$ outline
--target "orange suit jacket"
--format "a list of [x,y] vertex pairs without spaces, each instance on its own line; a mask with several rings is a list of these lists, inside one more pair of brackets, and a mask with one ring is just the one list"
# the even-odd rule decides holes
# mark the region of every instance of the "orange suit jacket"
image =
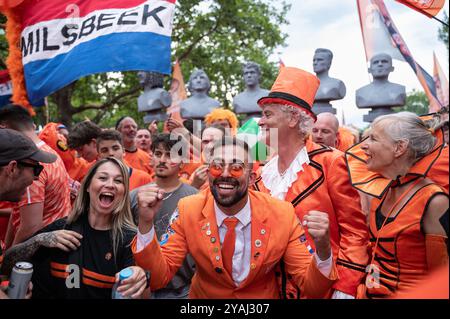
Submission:
[[[311,164],[304,166],[304,171],[299,171],[297,179],[291,186],[286,195],[285,200],[293,204],[297,215],[301,220],[311,210],[316,210],[328,213],[330,222],[330,238],[339,276],[339,280],[333,288],[351,295],[356,295],[358,285],[365,276],[365,269],[369,259],[367,249],[369,241],[366,217],[362,212],[359,195],[350,183],[343,153],[339,151],[323,145],[316,144],[308,139],[306,146]],[[270,194],[269,190],[265,187],[260,177],[254,186],[258,190]],[[313,242],[307,234],[308,241],[313,247]]]
[[291,204],[286,202],[280,201],[260,192],[249,191],[251,211],[251,252],[250,271],[248,277],[237,287],[229,274],[225,271],[222,260],[218,228],[215,215],[213,196],[208,189],[198,194],[181,199],[178,205],[179,217],[171,226],[173,231],[166,244],[160,246],[156,238],[140,252],[136,253],[136,237],[132,244],[136,264],[151,272],[151,286],[153,290],[165,287],[180,266],[188,253],[194,258],[196,265],[196,272],[192,280],[189,298],[212,298],[216,299],[227,298],[279,298],[279,291],[273,267],[282,259],[300,289],[303,296],[311,298],[322,298],[338,277],[334,264],[329,279],[321,274],[306,247],[299,239],[305,232],[302,228]]

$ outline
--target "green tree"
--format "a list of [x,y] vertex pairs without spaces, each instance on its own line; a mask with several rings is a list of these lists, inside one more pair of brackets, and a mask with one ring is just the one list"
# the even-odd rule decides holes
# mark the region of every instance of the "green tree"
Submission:
[[[281,26],[289,22],[284,18],[290,7],[285,1],[269,0],[178,0],[176,6],[172,38],[172,60],[178,59],[181,63],[183,75],[186,81],[194,68],[202,68],[209,76],[212,86],[210,95],[223,103],[226,107],[230,105],[232,95],[243,89],[241,64],[246,61],[254,61],[260,64],[263,74],[261,87],[270,87],[277,73],[277,64],[267,61],[276,48],[285,44],[286,35],[281,32]],[[121,73],[92,75],[79,80],[51,95],[48,100],[48,109],[38,109],[38,118],[43,119],[49,114],[50,119],[57,120],[69,125],[74,122],[88,118],[95,120],[103,126],[112,126],[119,117],[125,114],[132,114],[142,124],[142,114],[137,113],[137,98],[141,90],[134,71]]]
[[6,18],[4,15],[0,14],[0,69],[6,69],[6,63],[5,63],[8,52],[8,47],[5,35],[5,28]]
[[406,103],[405,106],[401,107],[397,107],[393,108],[395,112],[407,111],[415,113],[419,115],[423,115],[429,113],[429,102],[428,98],[424,92],[422,91],[413,90],[412,92],[407,93]]
[[449,21],[449,17],[445,11],[444,12],[444,17],[443,21],[446,22],[447,25],[442,25],[438,32],[438,38],[446,45],[448,53],[449,55],[449,26],[448,28]]

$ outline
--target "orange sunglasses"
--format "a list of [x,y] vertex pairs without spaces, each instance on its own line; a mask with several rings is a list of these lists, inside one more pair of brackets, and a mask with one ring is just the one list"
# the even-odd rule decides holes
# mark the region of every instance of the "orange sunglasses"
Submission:
[[[244,173],[245,169],[243,165],[238,163],[232,163],[227,165],[228,167],[228,171],[231,176],[235,178],[237,178],[241,177]],[[224,167],[226,164],[216,162],[212,162],[209,166],[209,172],[212,176],[216,178],[222,175],[224,171]]]

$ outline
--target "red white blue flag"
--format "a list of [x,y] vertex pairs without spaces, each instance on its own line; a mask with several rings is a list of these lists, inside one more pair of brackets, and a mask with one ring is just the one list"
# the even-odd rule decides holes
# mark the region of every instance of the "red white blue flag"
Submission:
[[27,93],[29,101],[34,104],[59,89],[84,76],[103,72],[142,70],[167,74],[171,74],[170,54],[172,21],[176,0],[71,0],[27,0],[19,6],[22,22],[21,47]]
[[5,105],[10,103],[10,99],[12,95],[12,86],[11,81],[8,70],[0,70],[0,108]]

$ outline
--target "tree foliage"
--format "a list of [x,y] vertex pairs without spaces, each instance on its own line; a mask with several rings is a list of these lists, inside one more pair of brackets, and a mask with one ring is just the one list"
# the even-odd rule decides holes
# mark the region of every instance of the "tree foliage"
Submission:
[[440,40],[446,45],[448,53],[449,55],[449,26],[448,28],[449,21],[449,17],[445,11],[444,12],[444,22],[448,23],[446,24],[448,25],[444,25],[439,29],[438,36],[439,40]]
[[423,115],[429,113],[429,102],[428,98],[424,92],[422,91],[413,90],[412,92],[407,93],[406,103],[405,106],[401,107],[396,107],[395,106],[394,111],[398,112],[405,111],[416,113],[418,115]]
[[[285,17],[290,6],[283,1],[271,0],[177,0],[172,37],[172,61],[178,59],[181,63],[183,75],[186,83],[194,68],[202,68],[208,75],[212,85],[211,96],[222,102],[223,106],[229,106],[233,96],[243,88],[241,64],[246,61],[253,61],[261,64],[262,74],[262,87],[269,88],[273,82],[277,73],[277,64],[269,61],[269,57],[277,47],[283,46],[287,36],[281,32],[281,26],[288,23]],[[137,98],[141,91],[135,72],[98,74],[85,77],[54,93],[48,99],[48,107],[37,110],[39,123],[47,118],[68,124],[89,118],[106,127],[113,126],[117,119],[126,114],[132,115],[142,125],[142,114],[137,113]]]

